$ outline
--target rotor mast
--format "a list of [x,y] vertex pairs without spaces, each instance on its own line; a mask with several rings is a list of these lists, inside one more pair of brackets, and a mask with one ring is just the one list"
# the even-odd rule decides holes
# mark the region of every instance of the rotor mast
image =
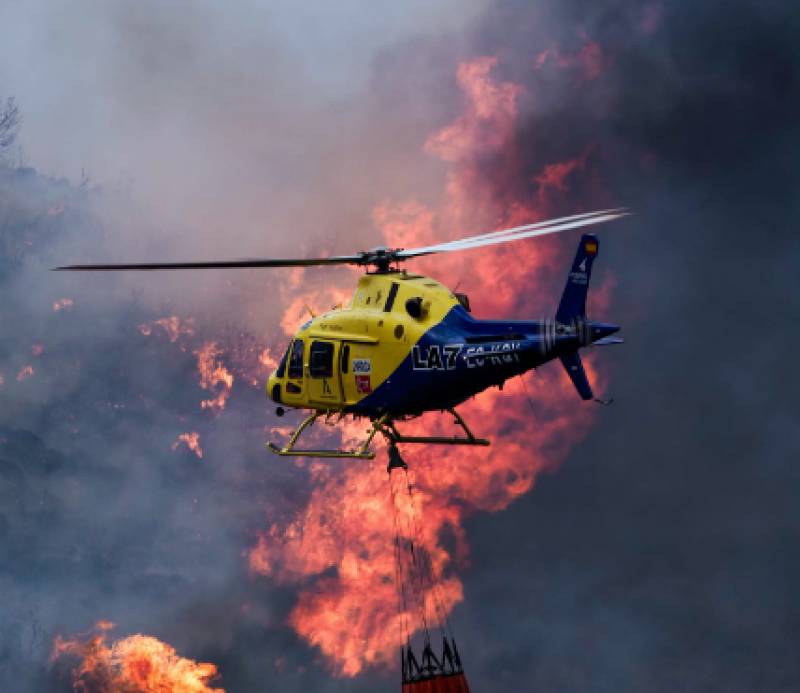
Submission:
[[403,248],[391,248],[384,246],[378,246],[366,251],[360,253],[362,260],[359,264],[369,267],[375,267],[371,272],[368,268],[368,273],[379,274],[386,274],[401,271],[398,263],[401,258],[397,255],[402,252]]

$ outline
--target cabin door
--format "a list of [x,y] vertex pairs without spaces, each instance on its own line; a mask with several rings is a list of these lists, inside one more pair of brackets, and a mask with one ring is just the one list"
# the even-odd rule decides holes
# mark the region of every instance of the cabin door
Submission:
[[353,342],[342,344],[340,362],[343,393],[346,405],[354,405],[373,391],[374,375],[372,371],[372,363],[374,359],[375,346],[371,344],[357,343]]
[[341,406],[343,402],[340,368],[340,342],[334,340],[314,339],[310,343],[308,359],[307,383],[309,400],[312,405],[322,407],[329,406],[333,408]]

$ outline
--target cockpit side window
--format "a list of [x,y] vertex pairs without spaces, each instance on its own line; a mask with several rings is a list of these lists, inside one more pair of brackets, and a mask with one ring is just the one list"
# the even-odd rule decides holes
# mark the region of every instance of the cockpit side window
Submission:
[[304,344],[302,339],[296,339],[292,344],[289,356],[288,371],[288,377],[294,379],[299,379],[303,377],[303,360]]

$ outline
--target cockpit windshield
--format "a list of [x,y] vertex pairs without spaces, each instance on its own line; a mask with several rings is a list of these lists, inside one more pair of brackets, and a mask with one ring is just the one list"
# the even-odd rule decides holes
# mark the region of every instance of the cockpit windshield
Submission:
[[302,339],[295,339],[292,345],[289,353],[288,368],[288,378],[299,379],[303,377],[303,360],[304,344]]
[[284,353],[280,361],[275,375],[279,378],[283,378],[285,374],[286,366],[291,345],[290,343]]

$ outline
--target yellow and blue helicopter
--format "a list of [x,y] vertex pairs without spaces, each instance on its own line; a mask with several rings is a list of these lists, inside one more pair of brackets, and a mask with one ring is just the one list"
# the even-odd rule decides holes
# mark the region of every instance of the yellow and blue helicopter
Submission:
[[[583,400],[595,400],[578,352],[581,347],[621,343],[617,325],[589,320],[586,315],[586,301],[591,271],[600,246],[595,235],[583,234],[554,318],[530,321],[474,319],[467,295],[454,292],[433,279],[401,269],[399,263],[416,257],[472,249],[598,224],[627,216],[626,209],[614,209],[569,216],[414,249],[379,247],[352,255],[302,259],[263,259],[170,263],[70,265],[57,270],[157,270],[355,265],[367,268],[349,304],[313,318],[300,327],[266,385],[267,395],[278,404],[277,413],[282,416],[286,407],[311,411],[281,448],[270,442],[267,446],[278,455],[373,459],[369,446],[378,432],[389,442],[390,467],[405,466],[397,450],[397,443],[489,445],[489,441],[475,436],[454,408],[490,386],[502,386],[505,381],[558,357]],[[337,420],[349,415],[367,418],[372,424],[363,442],[354,450],[297,448],[302,433],[318,419]],[[450,412],[464,434],[452,437],[410,436],[399,432],[396,423],[410,420],[430,411]]]

